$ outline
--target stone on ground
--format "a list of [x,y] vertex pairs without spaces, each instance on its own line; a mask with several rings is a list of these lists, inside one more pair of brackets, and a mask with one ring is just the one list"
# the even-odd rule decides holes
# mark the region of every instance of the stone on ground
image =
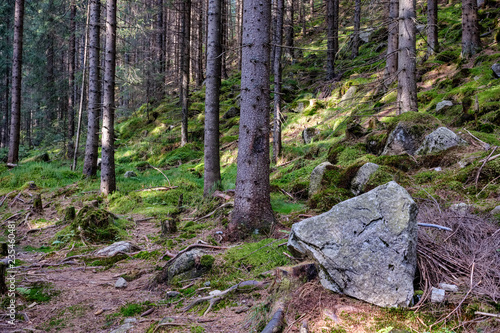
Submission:
[[329,162],[323,162],[314,168],[312,172],[310,177],[309,192],[308,191],[309,197],[311,197],[322,188],[321,187],[321,182],[322,182],[325,171],[329,168],[333,168],[334,166]]
[[293,225],[288,243],[289,249],[294,253],[308,256],[319,263],[321,283],[328,289],[338,292],[384,307],[407,307],[413,296],[413,282],[416,270],[417,220],[417,206],[406,190],[395,182],[390,182],[357,197],[341,202],[325,213],[302,221]]
[[358,195],[364,191],[365,186],[369,180],[372,174],[376,172],[379,167],[377,164],[369,162],[369,163],[364,164],[358,171],[356,175],[353,179],[351,183],[351,191],[354,195]]
[[129,253],[135,250],[138,250],[139,248],[131,243],[126,241],[120,241],[114,243],[109,246],[102,249],[97,252],[97,255],[101,256],[110,257],[114,256],[120,252]]
[[425,138],[421,146],[417,150],[415,154],[422,155],[439,152],[462,144],[466,144],[467,143],[456,134],[452,131],[445,127],[440,127],[425,137]]

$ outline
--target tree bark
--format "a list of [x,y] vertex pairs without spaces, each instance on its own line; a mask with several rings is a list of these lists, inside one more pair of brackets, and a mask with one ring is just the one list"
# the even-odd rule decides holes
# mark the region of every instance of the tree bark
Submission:
[[398,94],[397,98],[398,114],[409,111],[418,111],[417,102],[416,71],[416,33],[415,22],[416,18],[415,7],[415,0],[400,0],[399,7],[399,38],[398,61]]
[[399,16],[399,0],[390,0],[389,5],[389,15],[388,38],[388,43],[386,60],[385,75],[384,81],[385,85],[389,85],[395,81],[398,68],[398,48],[399,26],[398,20]]
[[68,54],[68,103],[67,110],[68,114],[67,131],[67,156],[71,156],[73,148],[74,148],[72,143],[74,134],[75,104],[76,95],[75,90],[75,67],[76,45],[75,41],[76,25],[75,21],[76,13],[76,7],[75,0],[71,0],[70,9],[70,34]]
[[361,0],[355,0],[354,24],[354,27],[352,43],[352,52],[351,56],[353,60],[355,58],[358,56],[360,40],[359,35],[360,31],[361,7]]
[[272,159],[275,164],[278,158],[281,154],[282,149],[281,130],[281,88],[282,70],[281,61],[282,49],[280,45],[282,44],[284,8],[284,0],[277,0],[277,6],[275,22],[274,37],[274,41],[275,49],[273,66],[274,78],[274,110],[273,133],[273,152]]
[[114,151],[114,125],[115,103],[115,82],[116,48],[116,0],[106,0],[106,22],[105,57],[104,80],[103,103],[102,149],[101,179],[100,190],[101,194],[108,195],[116,190],[115,166]]
[[229,228],[230,238],[235,239],[243,238],[253,233],[265,233],[269,232],[275,219],[270,202],[269,163],[269,98],[270,89],[269,80],[270,40],[269,36],[271,15],[270,0],[248,0],[244,2],[243,29],[243,38],[241,90],[241,113],[240,120],[235,203]]
[[285,14],[284,23],[284,29],[285,47],[286,45],[285,53],[287,58],[292,59],[294,54],[293,50],[294,42],[294,11],[293,0],[286,0]]
[[220,170],[219,143],[219,100],[220,88],[221,66],[221,0],[209,0],[207,16],[208,23],[207,38],[207,60],[206,83],[205,106],[205,130],[204,140],[205,144],[204,151],[204,197],[209,197],[216,189],[221,179]]
[[95,176],[97,172],[98,146],[98,135],[101,99],[101,86],[99,70],[100,64],[100,0],[90,0],[90,7],[89,36],[89,85],[88,108],[88,125],[83,174],[88,177]]
[[427,0],[427,45],[427,55],[429,56],[439,52],[438,33],[437,19],[438,17],[438,5],[437,0]]
[[336,54],[338,50],[338,4],[339,4],[338,0],[326,0],[326,5],[327,37],[327,80],[332,80],[335,76],[335,62]]
[[463,59],[468,59],[477,53],[481,49],[481,45],[480,41],[478,20],[477,9],[477,0],[462,0],[462,51],[461,55]]
[[181,72],[181,97],[180,95],[182,110],[181,141],[181,146],[187,145],[188,139],[188,123],[189,93],[190,49],[190,39],[191,4],[191,0],[183,0],[182,5],[182,15],[183,17],[181,25]]
[[14,40],[13,47],[12,70],[12,91],[11,114],[11,123],[8,158],[7,162],[14,164],[18,163],[19,155],[21,111],[21,90],[22,68],[23,36],[24,10],[24,0],[15,0],[14,21]]

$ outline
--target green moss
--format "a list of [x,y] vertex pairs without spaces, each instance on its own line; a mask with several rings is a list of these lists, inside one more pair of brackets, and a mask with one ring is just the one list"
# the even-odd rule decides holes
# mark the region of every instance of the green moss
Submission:
[[91,258],[85,259],[89,266],[103,266],[105,270],[110,268],[117,262],[128,258],[129,257],[123,254],[119,254],[121,255],[117,255],[107,258],[103,258],[97,259]]
[[53,285],[49,283],[42,282],[38,282],[29,287],[20,287],[15,290],[20,294],[29,302],[33,302],[42,303],[49,302],[52,298],[60,293],[60,292],[53,289]]
[[202,150],[194,143],[189,143],[184,146],[171,151],[165,154],[159,159],[158,164],[161,165],[175,165],[179,163],[179,162],[184,163],[197,159],[202,158],[203,154]]
[[215,261],[215,259],[213,256],[209,255],[203,255],[200,260],[200,265],[209,270],[210,269],[211,269]]
[[120,307],[119,312],[122,316],[127,317],[132,317],[140,314],[144,312],[149,308],[154,305],[154,304],[148,301],[140,303],[129,303]]

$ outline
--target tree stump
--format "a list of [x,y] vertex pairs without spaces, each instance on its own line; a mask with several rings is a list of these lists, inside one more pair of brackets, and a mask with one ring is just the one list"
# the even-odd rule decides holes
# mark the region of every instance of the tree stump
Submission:
[[177,226],[178,218],[176,217],[168,217],[167,219],[161,222],[161,226],[162,236],[165,236],[169,234],[173,234],[173,233],[177,232]]
[[33,210],[35,213],[39,213],[39,214],[43,212],[43,208],[41,196],[40,194],[35,194],[33,198]]

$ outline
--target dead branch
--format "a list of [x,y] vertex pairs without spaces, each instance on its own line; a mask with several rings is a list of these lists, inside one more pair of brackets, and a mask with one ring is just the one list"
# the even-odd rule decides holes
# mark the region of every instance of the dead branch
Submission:
[[454,231],[450,228],[434,224],[424,223],[417,223],[418,226],[427,227],[436,228],[441,230],[450,231]]
[[478,171],[475,178],[475,187],[477,190],[477,187],[479,179],[480,174],[484,166],[490,159],[490,158],[496,150],[497,148],[497,146],[495,146],[491,153],[488,156],[484,161]]
[[35,232],[44,230],[52,228],[59,226],[57,225],[53,224],[55,225],[51,225],[39,228],[31,229],[26,232],[29,233],[33,233]]
[[478,315],[492,317],[496,318],[500,318],[500,314],[495,314],[482,312],[476,311],[475,314]]
[[15,193],[15,191],[11,191],[13,192],[10,192],[4,196],[4,197],[0,202],[0,207],[3,205],[4,201],[8,198],[10,194]]
[[168,191],[179,187],[177,186],[172,186],[170,187],[157,187],[144,189],[136,190],[136,192],[142,192],[159,191]]
[[154,217],[149,217],[147,218],[139,219],[134,221],[135,223],[144,222],[154,219]]
[[467,129],[463,128],[464,131],[468,133],[471,137],[478,141],[485,150],[489,150],[491,146],[488,144],[479,139],[470,132]]
[[161,173],[167,180],[169,184],[170,188],[171,186],[171,184],[169,179],[160,169],[155,167],[150,164],[149,165],[149,166]]
[[293,201],[295,202],[296,200],[292,195],[284,190],[285,189],[280,188],[280,190],[279,188],[280,192],[287,196]]
[[272,318],[266,326],[262,331],[261,333],[271,333],[279,331],[279,330],[283,324],[283,319],[284,313],[283,308],[280,307],[274,314]]
[[20,193],[16,195],[9,205],[11,207],[13,206],[15,202],[19,199],[20,195],[24,192],[22,191],[20,192],[18,192]]
[[216,191],[211,195],[214,197],[218,197],[223,199],[227,201],[231,200],[231,196],[228,195],[220,191]]
[[244,281],[232,286],[224,291],[211,295],[199,298],[198,298],[181,310],[184,312],[187,312],[196,305],[204,302],[209,300],[209,307],[205,311],[203,315],[204,317],[208,313],[214,304],[221,300],[228,295],[235,291],[243,291],[245,292],[263,288],[269,283],[265,281],[261,282],[253,280]]
[[[496,154],[498,155],[495,155],[488,159],[490,160],[487,161],[491,161],[499,157],[500,157],[500,154]],[[482,160],[478,161],[481,162],[485,161],[485,159],[484,159]]]
[[196,222],[209,217],[216,213],[219,210],[225,207],[232,206],[234,206],[234,202],[230,201],[223,204],[210,213],[204,216],[193,220],[193,222]]

